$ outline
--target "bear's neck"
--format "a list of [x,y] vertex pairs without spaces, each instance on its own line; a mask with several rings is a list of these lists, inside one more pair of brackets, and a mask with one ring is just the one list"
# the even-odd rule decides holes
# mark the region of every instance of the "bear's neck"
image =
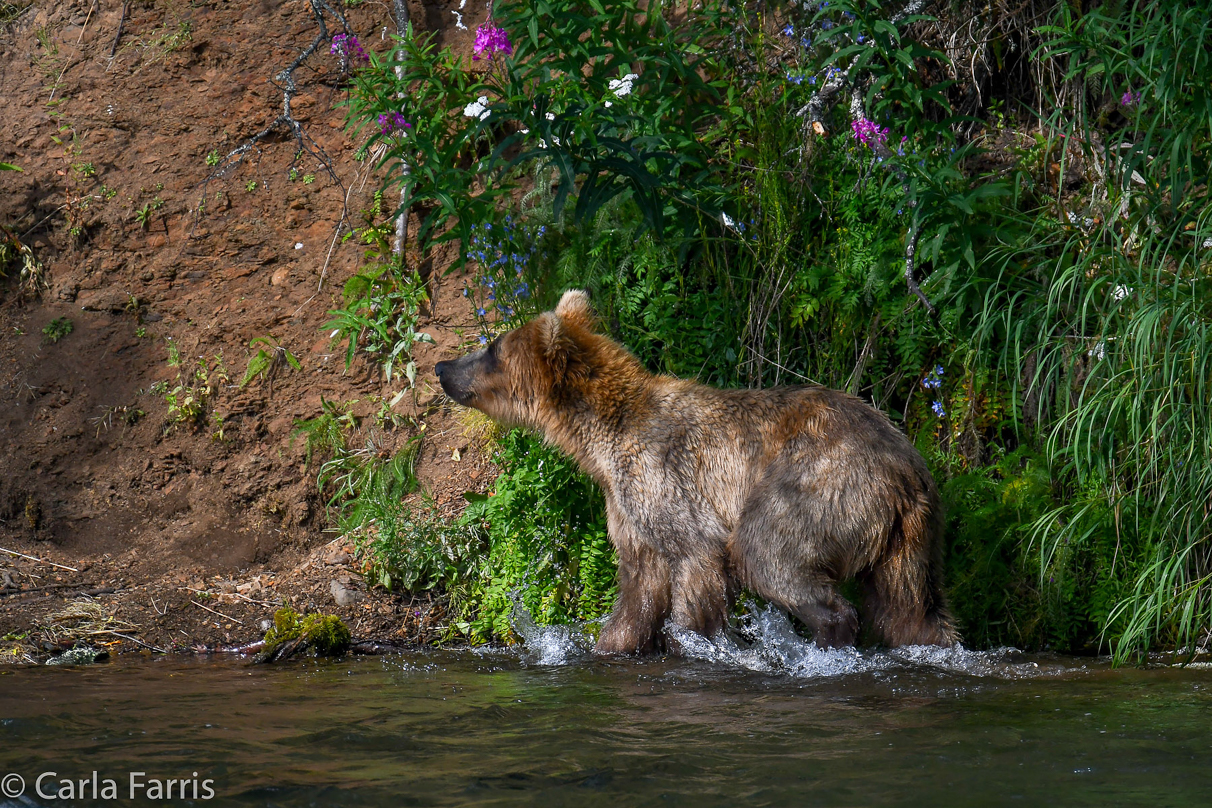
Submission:
[[575,459],[582,469],[608,491],[618,463],[634,455],[650,423],[658,417],[673,388],[685,383],[671,378],[651,374],[631,354],[623,353],[597,366],[590,379],[575,389],[557,410],[559,416],[544,429],[548,439]]

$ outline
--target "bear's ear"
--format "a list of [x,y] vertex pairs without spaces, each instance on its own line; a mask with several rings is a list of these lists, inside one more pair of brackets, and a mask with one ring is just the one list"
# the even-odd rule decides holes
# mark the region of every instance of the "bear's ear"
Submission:
[[591,307],[588,294],[584,291],[573,289],[565,292],[554,312],[567,323],[592,331],[596,327],[597,319]]
[[552,313],[545,313],[538,319],[541,352],[557,384],[570,380],[585,377],[586,367],[579,354],[580,349],[570,333],[562,317]]

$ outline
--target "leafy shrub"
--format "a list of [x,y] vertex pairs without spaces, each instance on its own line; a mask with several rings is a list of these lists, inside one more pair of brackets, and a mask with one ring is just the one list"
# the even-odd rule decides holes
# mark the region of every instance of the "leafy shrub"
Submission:
[[606,533],[602,496],[594,483],[579,471],[571,459],[532,436],[515,429],[500,440],[495,460],[502,469],[491,496],[467,495],[471,502],[463,517],[464,525],[482,526],[487,533],[487,554],[464,621],[458,627],[473,640],[482,641],[494,637],[513,638],[510,619],[515,601],[524,604],[539,625],[599,619],[611,609],[617,592],[616,576],[617,560]]

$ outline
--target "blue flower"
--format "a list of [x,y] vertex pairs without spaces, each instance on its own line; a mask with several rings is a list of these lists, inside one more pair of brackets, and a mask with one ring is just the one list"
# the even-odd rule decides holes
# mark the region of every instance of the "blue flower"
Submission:
[[787,76],[787,80],[791,83],[798,85],[802,84],[803,80],[803,76],[794,76],[788,72]]
[[476,315],[479,317],[485,317],[487,313],[485,309],[481,307],[476,307]]
[[782,32],[784,36],[790,37],[794,36],[794,29],[792,25],[789,24],[785,26]]
[[479,335],[479,342],[481,345],[485,345],[489,342],[488,337],[484,335]]
[[817,80],[816,76],[810,76],[808,80],[810,85],[815,85]]
[[828,20],[827,20],[822,23],[822,30],[831,30],[833,26],[833,22]]
[[941,402],[935,401],[932,405],[932,409],[936,416],[940,418],[945,417],[946,413],[944,408]]

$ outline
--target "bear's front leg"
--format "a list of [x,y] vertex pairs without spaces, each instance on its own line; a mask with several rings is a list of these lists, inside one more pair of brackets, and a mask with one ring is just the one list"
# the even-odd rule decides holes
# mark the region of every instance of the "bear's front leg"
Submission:
[[709,638],[714,637],[724,626],[727,619],[728,597],[728,584],[722,558],[681,558],[673,568],[671,620],[674,624]]
[[638,540],[633,532],[608,504],[608,531],[618,555],[619,596],[612,612],[602,629],[594,650],[602,654],[643,654],[660,650],[661,631],[670,613],[670,569],[663,557],[652,546]]

